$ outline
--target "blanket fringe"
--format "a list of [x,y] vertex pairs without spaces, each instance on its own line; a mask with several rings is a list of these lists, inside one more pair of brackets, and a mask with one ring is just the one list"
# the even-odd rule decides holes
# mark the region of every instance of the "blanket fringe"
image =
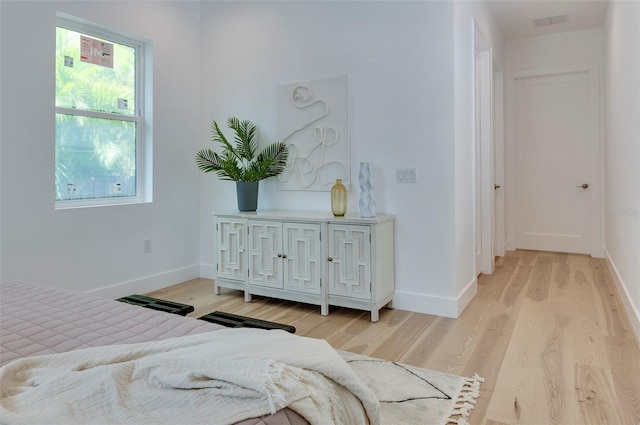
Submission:
[[485,380],[476,373],[472,378],[464,378],[463,382],[449,414],[446,424],[465,425],[469,425],[468,418],[471,411],[475,406],[478,396],[479,398],[480,384]]
[[275,382],[284,372],[284,364],[274,362],[267,368],[264,376],[263,377],[264,388],[263,392],[267,398],[271,414],[275,414],[278,406],[284,404],[285,400],[284,394],[281,389],[277,386]]

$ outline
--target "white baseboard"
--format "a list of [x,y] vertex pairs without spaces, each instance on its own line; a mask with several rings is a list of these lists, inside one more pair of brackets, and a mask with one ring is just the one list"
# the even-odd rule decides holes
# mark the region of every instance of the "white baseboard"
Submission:
[[211,279],[215,279],[217,276],[216,265],[214,264],[200,264],[200,277],[202,278]]
[[511,246],[511,241],[509,240],[505,240],[504,245],[504,247],[505,253],[509,251],[511,251],[515,250],[515,248]]
[[467,285],[457,297],[457,317],[459,317],[478,292],[477,283],[477,277],[473,277],[475,278],[467,284]]
[[398,309],[428,314],[453,318],[457,318],[471,301],[477,292],[477,279],[473,279],[456,298],[449,298],[425,294],[402,291],[396,291],[394,298],[394,307]]
[[164,288],[173,285],[200,277],[200,265],[192,265],[136,279],[107,286],[102,288],[92,290],[86,292],[107,298],[114,299],[134,294],[141,294]]
[[617,291],[621,298],[629,319],[633,328],[637,340],[640,341],[640,314],[638,310],[634,305],[624,283],[621,278],[615,265],[611,259],[608,251],[605,246],[603,249],[604,253],[605,262],[615,284]]

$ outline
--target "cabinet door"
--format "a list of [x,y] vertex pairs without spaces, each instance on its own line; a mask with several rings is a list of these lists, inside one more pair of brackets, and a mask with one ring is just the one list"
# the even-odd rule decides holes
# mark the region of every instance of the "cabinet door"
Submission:
[[283,246],[284,268],[284,288],[294,291],[315,294],[321,294],[321,271],[322,259],[320,235],[320,224],[283,223]]
[[282,255],[282,225],[280,222],[264,221],[254,221],[250,220],[248,223],[249,229],[249,284],[254,285],[276,288],[283,288],[283,277],[282,272],[283,268]]
[[370,239],[371,231],[369,226],[351,225],[338,225],[330,224],[329,229],[329,294],[362,299],[371,300],[371,243]]
[[246,282],[247,278],[246,239],[247,231],[246,220],[229,218],[223,217],[219,217],[216,222],[218,250],[217,248],[218,277],[224,279],[236,280]]

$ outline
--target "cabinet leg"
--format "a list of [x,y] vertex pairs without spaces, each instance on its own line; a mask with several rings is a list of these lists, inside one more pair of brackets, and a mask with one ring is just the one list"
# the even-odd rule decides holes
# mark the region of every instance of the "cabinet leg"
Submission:
[[214,280],[214,286],[213,291],[214,295],[220,295],[220,288]]
[[393,299],[391,300],[387,303],[386,307],[390,309],[394,309],[395,308],[394,305],[394,301]]
[[248,303],[249,302],[251,302],[252,298],[251,293],[250,293],[247,291],[245,291],[244,296],[244,301]]
[[371,312],[371,322],[375,322],[374,323],[379,321],[379,312],[377,308],[373,308]]
[[324,316],[328,316],[329,312],[329,310],[328,305],[324,304],[321,304],[321,315]]

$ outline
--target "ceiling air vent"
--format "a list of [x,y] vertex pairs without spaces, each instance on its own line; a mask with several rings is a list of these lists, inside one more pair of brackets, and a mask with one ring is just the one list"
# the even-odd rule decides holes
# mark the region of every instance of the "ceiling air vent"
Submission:
[[559,24],[567,23],[569,19],[569,14],[564,14],[566,15],[561,15],[536,19],[534,21],[534,27],[541,27]]

